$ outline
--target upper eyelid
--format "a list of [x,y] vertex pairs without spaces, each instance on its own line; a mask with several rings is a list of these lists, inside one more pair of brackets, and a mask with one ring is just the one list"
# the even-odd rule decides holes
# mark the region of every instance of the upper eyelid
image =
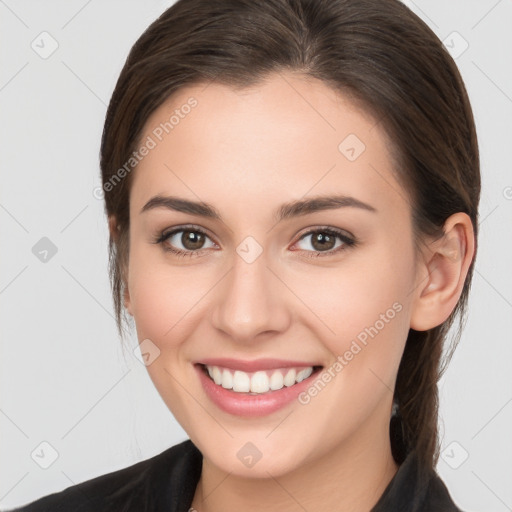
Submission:
[[325,226],[319,225],[321,226],[310,226],[306,228],[298,235],[299,239],[306,235],[312,234],[312,233],[325,231],[326,232],[331,232],[336,235],[341,236],[345,236],[352,239],[355,239],[355,236],[347,230],[341,228],[337,228],[329,226]]
[[212,239],[216,238],[211,235],[207,229],[199,226],[193,225],[184,225],[178,226],[172,228],[161,230],[161,237],[167,237],[182,231],[197,231],[203,233]]

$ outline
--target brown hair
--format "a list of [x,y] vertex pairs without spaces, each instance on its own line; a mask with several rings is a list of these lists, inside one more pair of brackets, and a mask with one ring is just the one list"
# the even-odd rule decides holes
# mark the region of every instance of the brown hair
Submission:
[[[438,38],[424,22],[397,0],[179,0],[150,25],[131,49],[114,90],[107,112],[101,146],[101,168],[107,215],[117,223],[117,230],[112,229],[109,245],[111,285],[119,334],[123,338],[123,297],[129,245],[129,195],[132,172],[118,174],[135,149],[148,116],[176,91],[184,86],[213,80],[237,89],[256,84],[272,72],[290,70],[311,76],[348,95],[381,123],[392,143],[397,176],[408,192],[413,211],[413,222],[417,241],[424,235],[442,235],[444,221],[453,213],[466,212],[472,220],[476,243],[480,186],[479,153],[472,111],[463,81],[453,60]],[[403,427],[403,437],[390,430],[394,458],[400,463],[408,452],[415,449],[423,470],[435,467],[439,454],[438,425],[438,381],[447,366],[440,366],[444,342],[455,317],[459,317],[458,329],[445,362],[449,361],[463,328],[474,263],[473,258],[457,307],[443,324],[424,332],[410,329],[397,377],[394,399],[399,403]]]

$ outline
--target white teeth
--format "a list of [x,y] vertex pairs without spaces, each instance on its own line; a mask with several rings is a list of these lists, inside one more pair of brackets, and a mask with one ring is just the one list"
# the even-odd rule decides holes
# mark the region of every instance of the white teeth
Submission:
[[233,387],[233,376],[232,374],[229,370],[225,369],[222,372],[222,379],[221,383],[222,387],[228,389],[232,389]]
[[218,367],[213,367],[213,370],[210,374],[210,368],[209,371],[210,375],[213,379],[214,381],[217,385],[221,385],[222,381],[222,373]]
[[236,392],[240,392],[256,394],[266,393],[270,391],[275,391],[281,389],[285,386],[290,387],[297,383],[302,381],[310,376],[313,371],[313,367],[308,367],[299,369],[293,368],[284,368],[273,370],[264,370],[255,372],[250,374],[239,370],[235,371],[220,367],[207,365],[206,367],[209,375],[216,384],[221,386],[226,389],[231,389]]
[[313,370],[312,367],[309,367],[298,372],[296,377],[296,381],[299,382],[307,378],[311,375]]
[[290,369],[287,373],[284,378],[284,385],[288,387],[289,387],[296,383],[295,382],[296,373],[295,369]]
[[250,391],[257,393],[263,393],[269,391],[269,378],[266,373],[267,372],[261,371],[257,371],[259,372],[254,373],[250,379]]
[[271,377],[270,380],[270,389],[273,390],[278,390],[284,387],[284,380],[283,376],[281,372],[274,372]]
[[[240,371],[235,371],[232,383],[232,387],[234,391],[239,392],[250,392],[250,378],[248,374],[244,372]],[[223,370],[226,371],[228,370]]]

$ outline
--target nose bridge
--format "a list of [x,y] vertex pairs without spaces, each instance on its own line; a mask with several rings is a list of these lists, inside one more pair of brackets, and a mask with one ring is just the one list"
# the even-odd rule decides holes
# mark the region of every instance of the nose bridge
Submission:
[[222,288],[218,291],[213,318],[214,326],[228,334],[236,341],[250,342],[256,338],[260,333],[272,331],[276,332],[286,329],[289,321],[289,316],[283,295],[283,289],[279,287],[279,281],[267,267],[270,263],[264,251],[254,258],[254,247],[251,248],[249,240],[249,245],[240,244],[233,258],[233,264],[231,270],[223,281]]

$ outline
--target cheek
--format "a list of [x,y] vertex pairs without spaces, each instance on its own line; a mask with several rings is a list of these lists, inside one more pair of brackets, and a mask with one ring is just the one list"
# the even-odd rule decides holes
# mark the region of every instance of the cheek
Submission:
[[129,288],[130,300],[139,340],[149,338],[163,351],[170,351],[184,341],[198,323],[198,319],[203,316],[209,293],[214,287],[216,278],[211,269],[204,265],[180,266],[167,260],[165,255],[159,249],[138,246],[130,253],[129,278]]
[[158,269],[154,269],[149,272],[145,272],[131,282],[130,293],[132,304],[132,309],[138,332],[146,338],[154,339],[157,344],[162,343],[164,339],[166,344],[172,344],[172,340],[177,338],[176,334],[184,329],[194,315],[194,305],[198,303],[205,292],[199,284],[201,280],[193,280],[187,279],[187,273],[180,275],[177,271],[158,272]]
[[288,278],[294,283],[293,289],[309,307],[309,312],[302,307],[304,319],[308,318],[310,328],[315,331],[334,359],[340,354],[351,368],[348,373],[356,374],[361,367],[375,368],[375,373],[382,375],[382,380],[387,383],[392,381],[400,360],[409,328],[409,314],[412,297],[411,291],[414,280],[414,261],[411,247],[402,241],[400,245],[375,244],[375,250],[348,257],[336,267],[314,269]]
[[141,345],[141,349],[149,347],[150,357],[154,358],[146,367],[151,380],[166,404],[183,428],[188,431],[194,431],[194,421],[187,412],[190,408],[190,396],[183,392],[183,382],[195,381],[196,377],[185,353],[187,346],[186,341],[192,337],[200,318],[204,316],[205,296],[210,288],[209,279],[204,270],[200,270],[200,265],[188,268],[171,265],[153,251],[136,248],[130,255],[130,298],[139,342],[146,345]]

